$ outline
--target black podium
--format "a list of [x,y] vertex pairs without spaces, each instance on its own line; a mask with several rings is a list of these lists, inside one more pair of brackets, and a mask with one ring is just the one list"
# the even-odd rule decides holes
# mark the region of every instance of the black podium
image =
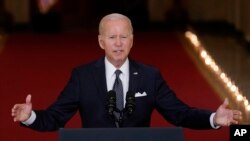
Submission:
[[167,128],[61,128],[59,131],[59,141],[182,141],[184,140],[183,129],[179,127],[171,127]]

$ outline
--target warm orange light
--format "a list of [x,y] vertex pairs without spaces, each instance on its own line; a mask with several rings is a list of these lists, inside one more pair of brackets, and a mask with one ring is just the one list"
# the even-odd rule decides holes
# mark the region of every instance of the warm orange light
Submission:
[[231,79],[227,76],[225,72],[223,72],[213,59],[201,44],[197,36],[193,32],[189,31],[188,31],[186,32],[185,33],[185,37],[194,45],[193,47],[200,57],[201,61],[203,61],[204,64],[216,75],[228,90],[232,96],[235,96],[235,100],[236,100],[239,102],[243,102],[246,107],[247,110],[250,111],[250,106],[248,100],[238,91],[240,91],[238,88]]

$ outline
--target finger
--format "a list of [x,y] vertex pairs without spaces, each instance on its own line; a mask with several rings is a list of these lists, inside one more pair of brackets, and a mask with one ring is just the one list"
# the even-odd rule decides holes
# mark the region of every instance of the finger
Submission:
[[15,123],[17,121],[17,117],[16,113],[12,113],[12,116]]
[[17,112],[14,110],[13,110],[11,111],[11,115],[13,115]]
[[18,109],[19,104],[15,104],[12,109],[11,111],[14,112]]
[[11,112],[14,112],[16,108],[16,106],[15,104],[11,110]]
[[242,115],[242,112],[238,110],[233,110],[233,115]]
[[12,116],[16,116],[17,112],[16,110],[12,109],[11,114]]
[[18,120],[17,117],[14,117],[13,120],[15,122],[19,121]]
[[240,115],[236,114],[232,116],[232,119],[238,119],[242,116]]
[[240,123],[236,120],[231,120],[230,123],[233,124],[237,124]]
[[235,120],[239,120],[243,118],[242,117],[241,115],[233,115],[233,119]]
[[11,115],[14,116],[16,116],[18,114],[18,110],[19,110],[21,104],[15,104],[12,109],[11,111]]
[[31,94],[28,94],[26,98],[26,104],[30,104],[31,102]]
[[225,98],[225,99],[222,105],[225,109],[229,104],[228,98]]

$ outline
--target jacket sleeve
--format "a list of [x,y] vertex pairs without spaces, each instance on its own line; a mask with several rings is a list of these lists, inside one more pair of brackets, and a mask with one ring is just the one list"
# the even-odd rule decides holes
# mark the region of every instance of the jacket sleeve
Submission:
[[77,112],[79,101],[79,94],[80,92],[78,74],[76,70],[74,70],[68,83],[55,102],[45,110],[35,110],[36,115],[37,115],[35,120],[33,124],[29,125],[28,128],[31,128],[38,131],[54,131],[59,129],[60,128],[64,127],[64,126],[69,119]]
[[209,119],[212,113],[212,112],[208,110],[191,107],[186,104],[178,98],[177,97],[175,93],[171,90],[164,80],[159,71],[157,71],[155,75],[155,90],[156,108],[157,110],[166,120],[175,125],[194,129],[209,129],[213,128],[211,127]]

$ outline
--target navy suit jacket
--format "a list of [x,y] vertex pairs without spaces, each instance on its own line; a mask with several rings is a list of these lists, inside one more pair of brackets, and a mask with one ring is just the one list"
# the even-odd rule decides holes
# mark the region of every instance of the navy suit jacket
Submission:
[[[45,110],[35,111],[37,115],[35,122],[28,127],[41,131],[53,131],[64,126],[69,119],[79,110],[82,121],[82,127],[116,127],[114,120],[108,114],[106,106],[107,98],[107,89],[104,58],[102,58],[94,62],[75,68],[72,72],[71,78],[58,98],[55,102]],[[177,98],[175,94],[168,86],[162,77],[159,70],[153,67],[149,66],[130,60],[129,61],[129,90],[135,93],[139,92],[142,93],[144,92],[148,95],[135,98],[136,107],[134,113],[128,118],[124,120],[122,127],[149,127],[153,110],[155,109],[168,121],[174,125],[196,129],[206,129],[211,128],[209,120],[211,113],[210,111],[190,107]]]

